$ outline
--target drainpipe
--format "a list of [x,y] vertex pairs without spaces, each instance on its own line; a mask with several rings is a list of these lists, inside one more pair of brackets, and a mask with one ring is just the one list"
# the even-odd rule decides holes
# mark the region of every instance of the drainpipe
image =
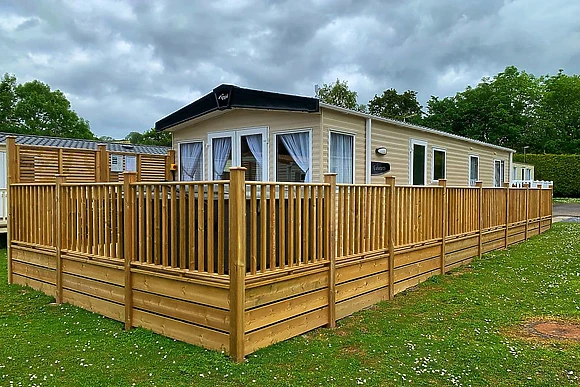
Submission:
[[508,174],[509,178],[508,180],[510,183],[510,187],[513,179],[512,173],[513,165],[513,152],[510,152],[509,155],[509,166],[508,170],[509,176]]
[[366,118],[365,132],[366,144],[366,151],[365,170],[366,174],[365,181],[366,185],[371,183],[371,173],[370,169],[371,159],[371,135],[372,127],[371,118]]

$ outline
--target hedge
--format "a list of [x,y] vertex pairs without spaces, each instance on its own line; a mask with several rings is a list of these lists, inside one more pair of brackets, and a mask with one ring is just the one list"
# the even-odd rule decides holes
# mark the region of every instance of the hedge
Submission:
[[[535,166],[535,180],[546,180],[554,182],[554,197],[580,197],[580,155],[531,154],[526,154],[526,162]],[[523,155],[514,155],[514,162],[523,162],[524,158]]]

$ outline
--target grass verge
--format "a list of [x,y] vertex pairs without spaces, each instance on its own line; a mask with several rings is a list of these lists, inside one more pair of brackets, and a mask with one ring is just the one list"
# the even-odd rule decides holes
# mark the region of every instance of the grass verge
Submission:
[[69,305],[53,306],[52,298],[27,288],[6,284],[6,259],[4,250],[0,258],[0,385],[87,386],[188,386],[313,386],[388,385],[445,386],[523,386],[580,385],[580,342],[565,342],[533,340],[519,332],[524,322],[543,317],[580,322],[580,224],[555,224],[552,230],[527,242],[503,251],[488,253],[481,259],[448,275],[434,277],[416,288],[399,295],[394,299],[340,321],[336,329],[321,329],[256,352],[243,364],[232,363],[225,355],[171,340],[141,329],[123,331],[122,324]]
[[553,198],[553,203],[571,203],[580,204],[580,198]]

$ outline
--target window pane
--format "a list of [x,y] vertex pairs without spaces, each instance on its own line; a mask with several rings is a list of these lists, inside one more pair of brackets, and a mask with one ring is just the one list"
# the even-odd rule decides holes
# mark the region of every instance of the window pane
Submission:
[[241,166],[246,168],[246,180],[251,181],[258,181],[262,180],[263,172],[262,162],[263,160],[263,143],[261,134],[257,134],[255,135],[241,136]]
[[194,142],[190,143],[184,143],[179,146],[180,153],[179,158],[180,164],[179,169],[181,181],[190,181],[194,180],[198,181],[203,179],[203,147],[202,142]]
[[501,187],[502,178],[501,163],[499,160],[495,160],[497,161],[494,161],[494,186],[497,187]]
[[309,172],[310,166],[310,155],[309,132],[301,132],[297,133],[282,134],[276,136],[276,147],[277,151],[276,160],[276,171],[277,181],[286,182],[304,182],[310,180]]
[[470,185],[475,185],[475,182],[479,180],[478,173],[478,161],[479,161],[477,157],[470,156]]
[[213,161],[213,180],[229,180],[230,176],[229,169],[232,165],[232,141],[231,137],[225,137],[221,138],[214,138],[212,141]]
[[425,185],[425,163],[426,147],[423,145],[413,144],[413,168],[412,185]]
[[353,153],[354,137],[352,136],[335,133],[330,132],[330,139],[329,164],[329,171],[332,172],[337,173],[337,183],[342,183],[353,184]]
[[445,164],[446,160],[445,159],[446,153],[442,151],[435,150],[434,153],[434,171],[433,178],[434,180],[445,179]]

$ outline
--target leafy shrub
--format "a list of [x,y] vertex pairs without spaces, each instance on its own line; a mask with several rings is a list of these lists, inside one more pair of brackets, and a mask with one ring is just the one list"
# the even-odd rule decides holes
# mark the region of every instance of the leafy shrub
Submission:
[[[526,154],[526,162],[535,166],[535,180],[550,180],[554,182],[554,197],[580,197],[580,155],[574,155],[570,154],[566,155],[544,154]],[[514,155],[514,161],[519,162],[523,162],[523,155]]]

